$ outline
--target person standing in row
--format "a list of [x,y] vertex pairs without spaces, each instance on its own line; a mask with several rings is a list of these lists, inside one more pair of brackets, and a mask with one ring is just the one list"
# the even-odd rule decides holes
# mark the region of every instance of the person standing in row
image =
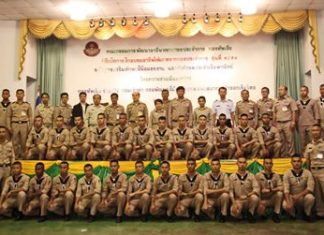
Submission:
[[223,87],[221,87],[218,89],[219,97],[220,95],[220,100],[216,100],[213,102],[212,109],[214,117],[213,120],[215,120],[216,123],[212,124],[217,126],[219,125],[218,118],[220,114],[225,114],[226,118],[227,116],[226,125],[228,127],[234,127],[235,114],[235,107],[233,101],[229,99],[226,99],[227,92],[227,88]]
[[7,124],[6,116],[7,114],[7,110],[9,106],[11,103],[9,99],[10,97],[10,91],[7,89],[3,89],[2,92],[2,100],[0,104],[0,126],[6,126]]
[[149,120],[148,111],[146,104],[140,101],[140,93],[138,92],[133,92],[132,96],[133,100],[133,102],[128,105],[126,110],[128,121],[129,124],[131,128],[133,128],[137,126],[137,123],[138,117],[144,115],[147,122]]
[[12,143],[8,137],[8,131],[6,127],[4,126],[0,126],[0,194],[2,189],[5,182],[5,180],[10,174],[10,169],[13,162],[15,162],[15,156],[14,149]]
[[53,127],[54,115],[54,107],[49,104],[49,94],[47,93],[42,93],[41,96],[41,104],[37,105],[35,112],[35,117],[37,116],[41,116],[43,119],[44,126],[49,129],[50,129]]
[[257,101],[258,117],[259,121],[258,125],[259,127],[262,126],[262,116],[265,112],[266,113],[269,115],[270,121],[270,125],[272,125],[273,115],[273,111],[274,99],[270,98],[269,99],[269,95],[270,91],[268,87],[263,87],[261,90],[261,92],[262,98]]
[[74,126],[74,118],[77,117],[82,116],[80,117],[85,118],[85,114],[87,109],[89,105],[90,104],[86,103],[87,96],[86,92],[83,92],[83,91],[79,93],[79,100],[80,102],[78,104],[74,105],[72,111],[71,126]]
[[103,113],[105,112],[105,108],[102,104],[101,106],[101,95],[97,94],[96,94],[94,95],[93,96],[93,104],[88,107],[86,112],[85,115],[85,119],[84,117],[85,124],[87,127],[94,128],[97,126],[97,118],[99,113]]
[[241,91],[241,96],[242,100],[236,103],[235,114],[236,125],[239,125],[239,119],[241,116],[241,114],[247,114],[248,116],[248,124],[250,128],[256,129],[258,122],[258,113],[257,104],[253,101],[249,99],[249,91],[244,89],[244,90]]
[[62,94],[61,92],[60,99],[61,97],[60,105],[55,107],[54,112],[54,118],[55,118],[60,115],[64,117],[64,128],[66,128],[70,129],[71,127],[72,108],[73,107],[69,104],[68,103],[69,97],[68,93],[64,92]]
[[199,116],[201,115],[205,115],[207,118],[207,122],[208,126],[212,127],[215,122],[215,120],[213,120],[214,116],[213,117],[212,109],[208,107],[204,106],[206,105],[206,100],[205,96],[200,96],[199,95],[198,100],[199,107],[195,108],[193,114],[193,127],[196,127],[199,123]]
[[151,111],[150,115],[149,126],[150,128],[154,129],[158,128],[158,121],[161,116],[166,117],[167,117],[167,112],[163,107],[163,103],[161,99],[157,99],[154,101],[155,109]]
[[112,131],[114,127],[116,127],[119,123],[119,117],[121,113],[125,113],[125,109],[122,105],[118,104],[118,94],[116,93],[112,93],[110,97],[111,97],[111,105],[108,105],[105,109],[105,114],[108,128]]

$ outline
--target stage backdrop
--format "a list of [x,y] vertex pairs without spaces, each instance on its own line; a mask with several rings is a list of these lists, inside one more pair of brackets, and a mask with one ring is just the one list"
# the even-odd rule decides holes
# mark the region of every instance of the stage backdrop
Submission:
[[[166,88],[170,90],[170,98],[175,97],[175,88],[180,85],[185,86],[188,98],[192,99],[194,107],[198,105],[196,99],[201,95],[206,96],[208,107],[218,97],[217,90],[220,86],[226,86],[229,93],[228,97],[237,102],[240,98],[240,90],[245,89],[250,90],[251,98],[255,101],[260,95],[260,89],[264,86],[268,86],[271,90],[273,96],[275,92],[273,91],[275,78],[275,48],[273,36],[260,34],[251,38],[240,35],[229,38],[214,36],[208,37],[201,35],[189,38],[177,37],[167,38],[157,35],[146,40],[133,38],[127,39],[122,39],[115,37],[108,41],[90,40],[79,40],[71,39],[67,40],[65,63],[64,90],[71,94],[70,103],[78,103],[78,92],[84,90],[91,96],[95,93],[101,94],[104,102],[110,101],[109,96],[112,92],[117,92],[120,96],[120,103],[125,105],[131,102],[131,92],[138,89],[141,93],[141,100],[147,103],[150,111],[153,107],[153,100],[160,97],[161,89]],[[85,54],[98,54],[95,56],[90,56]],[[99,55],[96,47],[98,46],[100,50]],[[87,101],[92,103],[92,97]],[[90,42],[95,41],[97,45]]]

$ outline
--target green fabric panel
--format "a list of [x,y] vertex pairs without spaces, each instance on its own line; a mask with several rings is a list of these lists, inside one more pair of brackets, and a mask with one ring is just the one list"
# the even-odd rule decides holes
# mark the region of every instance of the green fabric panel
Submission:
[[249,165],[247,166],[247,170],[252,173],[255,174],[256,174],[264,169],[263,168],[263,167],[259,162],[255,161],[253,162]]

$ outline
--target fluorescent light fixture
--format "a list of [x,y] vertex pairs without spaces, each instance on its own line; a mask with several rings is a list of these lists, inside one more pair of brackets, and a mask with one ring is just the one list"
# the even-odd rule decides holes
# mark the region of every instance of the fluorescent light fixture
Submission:
[[170,16],[170,10],[167,4],[164,3],[164,5],[161,1],[161,3],[156,3],[154,13],[155,17],[160,18],[165,18]]
[[83,0],[74,0],[67,3],[67,4],[62,7],[65,12],[71,16],[69,17],[73,20],[79,21],[84,20],[86,19],[89,13],[91,13],[95,12],[97,8],[96,7],[95,5]]
[[243,15],[252,15],[256,13],[257,11],[257,5],[259,0],[236,0],[236,1],[240,8]]

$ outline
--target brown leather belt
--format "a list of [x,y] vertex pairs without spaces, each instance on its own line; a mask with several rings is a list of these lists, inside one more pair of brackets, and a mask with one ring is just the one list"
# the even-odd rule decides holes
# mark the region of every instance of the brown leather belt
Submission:
[[11,123],[20,124],[24,124],[29,122],[27,121],[12,121]]
[[9,164],[0,164],[0,167],[9,167],[11,165]]
[[311,167],[311,170],[319,170],[324,169],[324,167]]

